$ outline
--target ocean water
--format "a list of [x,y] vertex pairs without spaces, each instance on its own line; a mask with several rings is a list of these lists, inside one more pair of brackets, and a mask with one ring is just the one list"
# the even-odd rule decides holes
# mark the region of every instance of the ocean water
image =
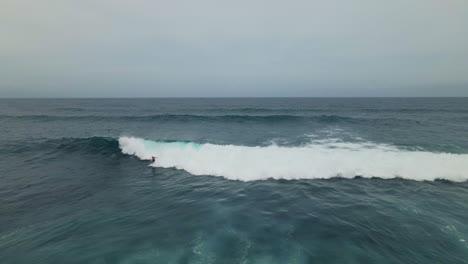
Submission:
[[[192,99],[0,99],[0,263],[360,263],[468,263],[468,98],[211,98]],[[155,164],[150,164],[151,155],[159,157]]]

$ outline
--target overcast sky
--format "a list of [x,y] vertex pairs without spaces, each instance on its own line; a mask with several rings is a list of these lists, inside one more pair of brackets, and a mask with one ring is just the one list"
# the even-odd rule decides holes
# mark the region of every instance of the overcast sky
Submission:
[[139,97],[272,96],[468,96],[468,0],[299,0],[283,1],[238,0],[234,1],[214,0],[174,0],[168,1],[146,0],[0,0],[0,97]]

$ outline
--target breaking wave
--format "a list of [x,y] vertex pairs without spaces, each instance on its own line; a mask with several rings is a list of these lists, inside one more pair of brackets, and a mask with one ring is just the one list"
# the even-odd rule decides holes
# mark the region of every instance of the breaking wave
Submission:
[[119,137],[119,146],[124,154],[134,155],[143,160],[150,160],[152,156],[158,156],[156,164],[151,166],[182,169],[194,175],[205,175],[220,176],[233,180],[248,181],[270,179],[322,179],[335,177],[352,178],[358,176],[368,178],[376,177],[385,179],[398,177],[417,181],[442,179],[459,182],[468,181],[468,154],[439,153],[424,151],[413,151],[401,149],[389,145],[369,143],[313,142],[307,145],[295,147],[288,147],[272,145],[264,147],[255,147],[230,145],[203,144],[191,142],[169,142],[153,141],[130,137]]

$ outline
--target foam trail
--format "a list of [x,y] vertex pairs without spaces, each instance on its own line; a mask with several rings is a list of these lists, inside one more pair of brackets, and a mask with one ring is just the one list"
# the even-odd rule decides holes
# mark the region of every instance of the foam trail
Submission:
[[352,178],[356,176],[369,177],[391,178],[398,177],[419,181],[441,179],[460,182],[468,180],[468,154],[435,153],[431,152],[402,150],[388,145],[364,143],[341,143],[337,142],[313,143],[305,146],[293,147],[282,147],[273,145],[265,147],[254,147],[230,145],[200,144],[188,142],[160,142],[131,137],[119,137],[119,144],[123,153],[137,156],[141,159],[148,160],[154,155],[158,156],[157,166],[167,168],[172,167],[185,170],[194,175],[207,175],[220,176],[233,180],[247,181],[269,179],[308,179],[337,177]]

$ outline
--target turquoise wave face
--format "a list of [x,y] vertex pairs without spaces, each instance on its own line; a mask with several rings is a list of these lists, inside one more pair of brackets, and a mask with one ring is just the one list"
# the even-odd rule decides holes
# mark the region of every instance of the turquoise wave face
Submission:
[[147,140],[142,140],[143,144],[148,151],[153,151],[156,153],[160,152],[163,149],[173,148],[180,149],[188,148],[199,149],[203,146],[203,144],[191,142],[176,141],[176,142],[155,141]]

